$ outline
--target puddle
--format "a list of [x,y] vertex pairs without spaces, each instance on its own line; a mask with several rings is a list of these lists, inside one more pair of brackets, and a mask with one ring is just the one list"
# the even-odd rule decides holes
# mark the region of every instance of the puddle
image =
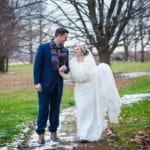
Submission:
[[142,93],[140,94],[135,94],[125,95],[122,97],[121,98],[122,103],[124,104],[128,104],[136,102],[141,100],[146,99],[150,100],[150,93]]
[[118,76],[128,78],[133,78],[142,76],[149,75],[150,77],[150,72],[134,72],[130,73],[123,73],[116,75]]

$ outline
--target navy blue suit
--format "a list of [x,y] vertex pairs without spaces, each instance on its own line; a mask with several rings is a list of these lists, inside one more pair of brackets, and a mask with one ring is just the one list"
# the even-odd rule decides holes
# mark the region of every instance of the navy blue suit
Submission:
[[[51,45],[55,42],[52,40],[51,42],[39,45],[36,55],[34,63],[34,70],[33,74],[34,78],[34,84],[36,84],[40,83],[42,86],[42,92],[38,92],[39,109],[37,121],[37,127],[36,131],[38,134],[42,134],[45,132],[45,128],[47,124],[47,120],[49,119],[49,123],[50,123],[49,127],[49,131],[52,132],[56,132],[59,124],[59,116],[60,104],[62,96],[63,88],[63,80],[61,76],[59,75],[58,70],[59,69],[54,69],[52,63],[51,64],[52,58],[52,54]],[[67,71],[69,71],[68,62],[68,51],[65,47],[61,46],[60,52],[65,54],[67,56],[64,62],[67,67]],[[59,66],[63,65],[61,61],[59,65]]]

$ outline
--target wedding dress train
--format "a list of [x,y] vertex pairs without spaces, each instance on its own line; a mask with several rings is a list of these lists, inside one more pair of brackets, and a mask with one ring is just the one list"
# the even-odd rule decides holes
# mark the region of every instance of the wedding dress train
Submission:
[[106,114],[108,113],[109,118],[111,122],[117,123],[120,112],[120,105],[121,107],[120,97],[118,93],[113,74],[110,68],[107,64],[103,63],[96,65],[96,64],[92,56],[85,56],[83,62],[78,62],[76,58],[73,58],[70,62],[70,74],[59,73],[63,76],[63,77],[68,79],[69,77],[73,80],[75,81],[75,85],[74,94],[75,101],[77,113],[77,133],[79,137],[81,140],[96,141],[100,139],[102,135],[102,133],[107,126]]

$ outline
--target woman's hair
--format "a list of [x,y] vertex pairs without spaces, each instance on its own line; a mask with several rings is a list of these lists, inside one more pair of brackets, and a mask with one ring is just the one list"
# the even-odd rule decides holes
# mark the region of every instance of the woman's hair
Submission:
[[79,46],[78,46],[83,53],[84,55],[85,56],[89,54],[89,52],[85,46],[81,45]]

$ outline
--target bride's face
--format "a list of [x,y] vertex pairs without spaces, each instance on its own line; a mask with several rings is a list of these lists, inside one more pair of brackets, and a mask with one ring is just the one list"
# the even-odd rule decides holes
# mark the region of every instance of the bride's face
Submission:
[[75,50],[75,56],[78,57],[84,56],[84,55],[81,49],[79,48],[81,47],[76,47]]

